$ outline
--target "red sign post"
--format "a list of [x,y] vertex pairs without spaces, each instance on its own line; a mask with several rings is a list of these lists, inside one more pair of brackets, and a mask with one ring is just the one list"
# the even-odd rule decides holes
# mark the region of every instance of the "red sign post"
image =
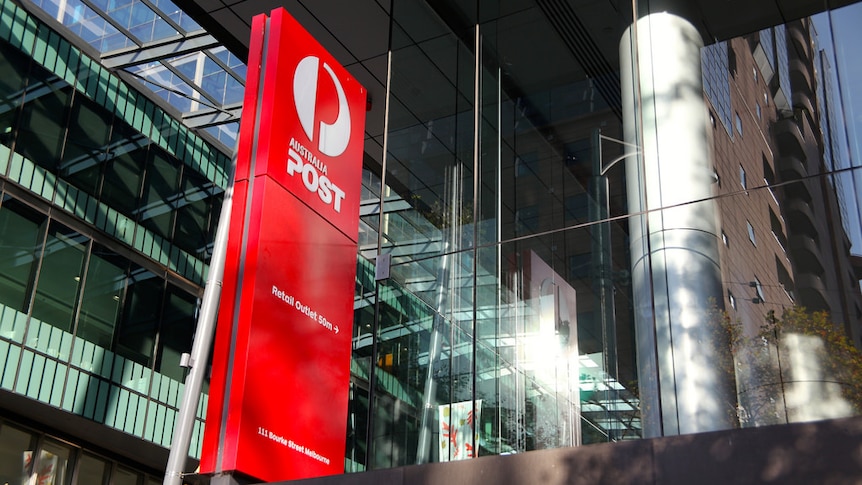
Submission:
[[366,92],[283,8],[253,19],[245,100],[240,132],[232,214],[222,297],[219,309],[209,403],[201,463],[201,473],[238,473],[264,481],[288,480],[343,473],[348,393]]

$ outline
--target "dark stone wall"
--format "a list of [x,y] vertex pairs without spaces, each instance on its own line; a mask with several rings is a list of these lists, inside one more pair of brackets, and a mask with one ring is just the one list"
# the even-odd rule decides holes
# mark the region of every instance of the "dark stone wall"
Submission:
[[862,484],[862,416],[845,419],[725,431],[532,452],[516,455],[483,457],[468,461],[413,466],[282,483],[309,485],[465,485],[482,484],[505,485],[585,485],[610,484],[655,485],[687,484],[710,485],[747,484],[820,485]]

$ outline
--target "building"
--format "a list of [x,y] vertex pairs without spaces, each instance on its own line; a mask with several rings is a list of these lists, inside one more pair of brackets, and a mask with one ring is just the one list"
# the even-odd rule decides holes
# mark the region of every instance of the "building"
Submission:
[[[810,16],[823,8],[813,2],[753,7],[744,22],[709,2],[692,3],[690,11],[649,10],[646,5],[545,0],[485,3],[370,1],[294,3],[287,7],[370,91],[367,121],[345,468],[348,472],[722,429],[751,425],[849,415],[859,410],[818,415],[818,388],[809,388],[809,409],[784,403],[754,417],[749,390],[763,383],[745,378],[745,355],[732,356],[714,314],[723,310],[755,337],[766,313],[799,304],[828,311],[859,347],[862,310],[852,239],[859,230],[859,216],[841,210],[841,174],[821,175],[852,167],[836,118],[842,107],[828,77],[830,58],[817,48]],[[251,16],[281,4],[148,0],[59,2],[2,0],[0,15],[3,108],[0,131],[0,242],[3,246],[0,327],[0,483],[48,469],[57,483],[160,483],[184,375],[180,355],[191,348],[196,304],[200,298],[236,126]],[[477,418],[458,447],[443,433],[441,415],[471,411]],[[374,261],[379,253],[392,256],[391,278],[375,282]],[[207,395],[202,396],[191,456],[197,458]],[[785,368],[779,384],[789,394],[795,377]],[[773,388],[756,399],[785,395]]]

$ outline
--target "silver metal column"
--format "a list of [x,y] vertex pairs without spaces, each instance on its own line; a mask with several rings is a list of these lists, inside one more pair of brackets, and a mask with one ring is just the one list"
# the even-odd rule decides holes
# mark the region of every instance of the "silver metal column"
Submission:
[[733,427],[736,419],[736,395],[732,368],[725,369],[723,353],[730,352],[714,310],[723,303],[719,268],[717,207],[712,198],[713,171],[710,164],[709,131],[702,86],[700,52],[703,42],[696,28],[682,17],[666,12],[642,16],[623,35],[620,47],[625,142],[641,146],[641,154],[627,159],[626,172],[630,218],[632,272],[642,416],[645,437],[709,431]]

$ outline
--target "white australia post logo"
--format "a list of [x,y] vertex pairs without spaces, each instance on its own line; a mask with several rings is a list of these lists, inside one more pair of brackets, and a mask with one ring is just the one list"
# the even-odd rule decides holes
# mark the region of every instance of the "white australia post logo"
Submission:
[[[332,157],[336,157],[344,153],[350,141],[351,127],[350,111],[344,89],[331,67],[316,56],[308,56],[301,60],[296,67],[293,81],[294,101],[300,123],[306,136],[313,144],[315,135],[315,123],[317,116],[317,89],[321,66],[331,79],[335,87],[338,103],[338,112],[336,120],[331,123],[320,121],[319,125],[317,146],[322,154]],[[316,193],[322,202],[333,207],[336,213],[340,213],[342,201],[346,194],[329,179],[327,166],[309,150],[291,136],[287,168],[288,175],[301,177],[304,185],[309,192]]]

